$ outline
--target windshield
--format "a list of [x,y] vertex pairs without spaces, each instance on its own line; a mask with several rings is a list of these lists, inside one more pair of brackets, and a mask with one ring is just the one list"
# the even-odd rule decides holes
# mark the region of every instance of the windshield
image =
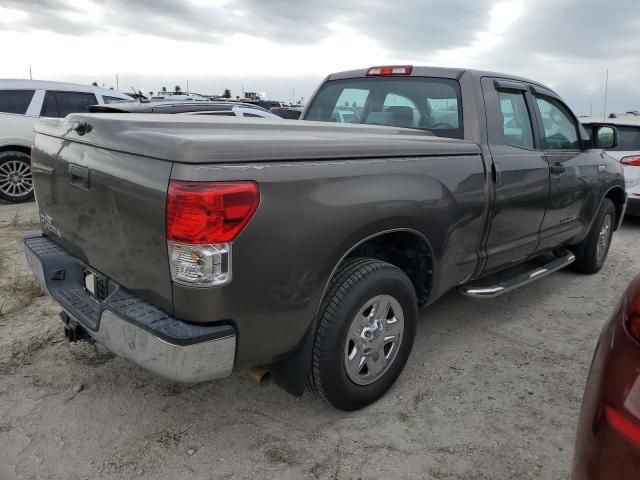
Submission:
[[457,81],[447,79],[419,77],[368,77],[330,81],[324,84],[316,95],[305,116],[305,120],[392,126],[428,130],[440,136],[456,138],[463,138],[462,117],[459,85]]

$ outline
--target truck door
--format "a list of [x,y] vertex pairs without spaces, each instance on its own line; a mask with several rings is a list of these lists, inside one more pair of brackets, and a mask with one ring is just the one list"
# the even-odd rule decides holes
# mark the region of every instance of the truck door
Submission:
[[535,112],[537,116],[542,143],[550,168],[550,186],[549,205],[540,230],[540,250],[552,248],[570,240],[589,226],[595,212],[602,194],[600,190],[599,165],[604,163],[599,149],[584,148],[585,144],[581,141],[583,130],[570,110],[554,93],[533,85],[532,89],[535,101]]
[[484,272],[495,270],[523,260],[534,253],[539,245],[539,231],[543,221],[549,197],[549,165],[541,147],[534,114],[534,101],[525,83],[484,77],[482,85],[487,121],[488,145],[493,159],[492,172],[494,199],[486,245],[487,261]]

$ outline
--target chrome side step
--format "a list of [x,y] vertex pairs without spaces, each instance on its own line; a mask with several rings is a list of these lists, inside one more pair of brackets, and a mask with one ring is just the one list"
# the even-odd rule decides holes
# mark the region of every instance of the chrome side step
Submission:
[[[460,286],[459,289],[460,293],[466,296],[477,298],[493,298],[544,277],[549,274],[561,269],[569,265],[575,261],[575,255],[567,251],[563,251],[563,255],[559,257],[554,257],[549,261],[530,270],[508,277],[504,274],[495,281],[485,285],[480,284],[482,279],[477,280],[479,283]],[[485,279],[486,281],[500,274],[495,274]]]

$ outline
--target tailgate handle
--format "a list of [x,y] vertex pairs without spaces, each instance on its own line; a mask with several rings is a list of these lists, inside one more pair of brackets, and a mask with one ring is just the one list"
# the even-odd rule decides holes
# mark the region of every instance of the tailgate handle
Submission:
[[68,168],[70,180],[70,183],[81,188],[89,190],[90,186],[90,176],[89,169],[90,168],[70,163]]

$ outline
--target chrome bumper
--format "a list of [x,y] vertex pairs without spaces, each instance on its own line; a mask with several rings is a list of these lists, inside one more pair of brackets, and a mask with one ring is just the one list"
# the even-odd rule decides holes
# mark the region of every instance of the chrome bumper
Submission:
[[230,325],[195,325],[176,319],[111,281],[108,295],[102,301],[88,293],[84,286],[84,272],[87,267],[77,258],[72,256],[53,241],[40,235],[29,235],[24,240],[26,257],[30,267],[42,286],[61,306],[69,317],[69,321],[85,330],[89,336],[117,355],[126,358],[163,377],[180,382],[197,382],[222,378],[231,374],[235,359],[236,337],[235,329]]
[[88,331],[90,336],[115,354],[128,359],[161,376],[174,381],[183,382],[198,382],[222,378],[230,375],[233,368],[236,341],[235,336],[220,338],[188,345],[174,345],[133,325],[110,311],[104,311],[101,317],[98,331]]

